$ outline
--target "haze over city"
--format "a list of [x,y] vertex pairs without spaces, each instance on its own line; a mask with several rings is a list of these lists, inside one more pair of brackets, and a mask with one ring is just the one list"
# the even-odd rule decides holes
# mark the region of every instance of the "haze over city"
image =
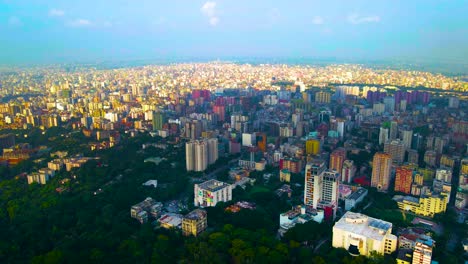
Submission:
[[358,0],[348,1],[229,1],[225,0],[205,1],[126,1],[120,0],[84,1],[49,1],[35,0],[21,1],[1,0],[0,5],[0,54],[1,64],[93,62],[101,60],[119,61],[124,60],[148,60],[182,58],[186,60],[241,58],[293,58],[330,59],[334,62],[361,62],[370,60],[403,61],[407,63],[442,63],[463,64],[463,69],[466,73],[466,57],[468,53],[467,6],[465,1],[362,1]]

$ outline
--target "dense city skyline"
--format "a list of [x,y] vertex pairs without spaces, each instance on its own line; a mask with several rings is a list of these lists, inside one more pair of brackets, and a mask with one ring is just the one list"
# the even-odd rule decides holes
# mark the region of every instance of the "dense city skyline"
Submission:
[[331,58],[339,62],[376,60],[435,63],[463,65],[462,72],[467,70],[462,58],[468,54],[467,19],[465,15],[467,8],[463,1],[453,1],[442,4],[425,1],[380,1],[375,3],[366,1],[335,1],[319,2],[297,1],[292,4],[276,1],[173,1],[166,3],[159,1],[101,1],[97,3],[89,1],[70,2],[16,1],[2,0],[0,13],[1,45],[0,58],[3,64],[85,62],[100,60],[120,60],[190,58],[222,59],[235,57],[282,58]]

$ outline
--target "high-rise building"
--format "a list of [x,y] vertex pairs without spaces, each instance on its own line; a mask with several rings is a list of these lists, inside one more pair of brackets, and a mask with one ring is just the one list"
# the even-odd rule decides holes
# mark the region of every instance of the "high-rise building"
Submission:
[[324,209],[326,218],[334,219],[336,213],[340,180],[340,175],[337,171],[326,170],[325,161],[317,159],[311,161],[306,165],[305,176],[305,187],[304,204],[312,206],[315,209],[319,208]]
[[208,165],[214,164],[217,161],[218,157],[218,139],[216,138],[210,138],[206,140],[207,142],[207,147],[208,161]]
[[152,122],[153,130],[154,131],[158,130],[162,130],[165,122],[165,114],[161,112],[153,112]]
[[320,200],[322,184],[322,179],[323,173],[326,169],[325,162],[322,160],[317,159],[307,163],[305,170],[305,181],[304,200],[304,204],[309,205],[316,209]]
[[356,166],[354,166],[354,162],[351,160],[345,160],[343,163],[343,165],[341,173],[341,182],[346,183],[351,183],[355,175],[356,171]]
[[393,141],[388,141],[384,143],[384,152],[390,154],[391,157],[394,162],[403,163],[403,162],[405,158],[405,145],[399,140],[391,140]]
[[384,97],[383,102],[385,106],[385,112],[389,113],[393,113],[395,109],[395,99],[394,97],[386,96],[388,97]]
[[410,168],[401,166],[396,169],[395,180],[395,186],[394,188],[395,192],[402,192],[406,194],[410,194],[411,192],[411,187],[413,180],[413,170]]
[[392,159],[390,155],[386,153],[376,153],[373,158],[373,164],[372,173],[371,186],[376,188],[380,191],[386,192],[388,190],[390,182],[391,172]]
[[313,155],[317,155],[320,151],[320,141],[317,139],[308,139],[306,142],[306,154],[309,155],[309,154]]
[[436,170],[436,176],[435,176],[437,180],[442,181],[447,183],[451,183],[452,181],[452,170],[447,168],[440,168]]
[[315,102],[318,103],[330,103],[331,99],[331,94],[327,92],[319,92],[315,93]]
[[343,163],[346,159],[346,150],[343,148],[338,148],[332,152],[330,156],[329,169],[334,170],[340,173],[341,173],[343,165]]
[[255,133],[249,134],[251,133],[243,133],[242,136],[242,146],[255,146],[256,144],[256,137]]
[[408,163],[416,165],[420,164],[419,163],[419,155],[418,151],[414,150],[415,149],[411,149],[407,151],[408,153]]
[[432,256],[433,240],[427,240],[417,239],[415,247],[413,253],[412,264],[431,264]]
[[380,127],[382,128],[380,128],[379,137],[379,145],[386,143],[388,140],[388,136],[389,132],[387,128]]
[[390,134],[389,138],[392,139],[392,140],[397,138],[398,134],[398,123],[396,121],[392,121],[390,124]]
[[412,145],[413,131],[411,130],[403,130],[402,133],[402,139],[403,145],[404,145],[406,149],[411,149]]
[[188,214],[183,217],[182,222],[182,232],[184,236],[189,236],[191,235],[196,236],[202,232],[207,228],[207,213],[205,210],[199,209],[195,209]]
[[202,183],[194,185],[194,206],[210,207],[215,206],[219,202],[226,202],[232,200],[232,185],[212,179]]
[[258,147],[260,151],[265,152],[267,151],[267,137],[266,133],[258,132],[256,133],[256,137],[257,147]]
[[202,171],[206,170],[207,166],[213,164],[218,158],[218,142],[216,138],[210,138],[212,139],[197,140],[193,140],[186,143],[186,167],[187,171]]
[[396,250],[397,246],[397,237],[392,234],[392,223],[388,222],[361,214],[348,211],[343,216],[333,227],[333,231],[332,246],[335,248],[344,248],[353,256],[363,255],[368,257],[373,252],[380,254],[390,254]]

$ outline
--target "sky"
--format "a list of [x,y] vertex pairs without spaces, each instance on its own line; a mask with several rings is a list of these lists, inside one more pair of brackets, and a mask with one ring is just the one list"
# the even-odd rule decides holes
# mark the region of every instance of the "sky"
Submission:
[[274,0],[215,0],[209,1],[187,0],[30,0],[0,0],[0,64],[75,62],[91,62],[101,60],[134,60],[181,57],[186,58],[273,57],[296,58],[310,57],[315,58],[358,59],[368,60],[379,59],[417,61],[423,60],[436,62],[465,63],[468,58],[468,0],[445,1],[415,0],[374,0],[370,1],[350,0],[305,1],[299,0],[278,1]]

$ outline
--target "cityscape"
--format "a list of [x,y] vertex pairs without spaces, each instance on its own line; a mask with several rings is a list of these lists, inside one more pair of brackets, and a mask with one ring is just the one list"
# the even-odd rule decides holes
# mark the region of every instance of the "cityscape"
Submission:
[[[250,16],[267,3],[244,4],[245,22],[230,25],[232,2],[194,1],[174,12],[177,3],[160,6],[187,24],[180,45],[171,34],[157,47],[166,50],[160,60],[153,60],[154,54],[141,48],[142,56],[124,52],[123,37],[101,53],[116,59],[99,57],[99,44],[82,43],[78,52],[73,44],[43,47],[41,32],[47,35],[61,30],[58,23],[50,33],[41,18],[63,23],[64,31],[80,30],[103,42],[111,39],[107,30],[128,34],[119,23],[102,19],[71,19],[72,9],[46,8],[41,17],[37,3],[17,3],[5,1],[0,17],[9,17],[5,33],[13,39],[0,45],[0,105],[0,263],[369,263],[421,264],[468,263],[468,77],[466,39],[446,34],[447,40],[465,47],[458,49],[448,46],[437,56],[458,57],[420,65],[421,58],[436,54],[424,44],[403,64],[393,48],[363,45],[358,48],[369,52],[352,59],[318,48],[319,54],[311,54],[287,41],[263,46],[265,29]],[[257,15],[275,26],[278,34],[288,36],[288,29],[298,27],[285,12],[295,11],[301,21],[306,2],[294,7],[273,8]],[[212,47],[213,37],[228,31],[234,35],[252,30],[250,52],[243,53],[224,42],[226,35]],[[342,21],[356,27],[385,26],[385,14],[364,16],[349,12]],[[328,18],[341,14],[337,8],[323,16],[311,15],[310,24],[318,27],[327,26],[321,34],[330,35],[341,29]],[[121,14],[123,22],[140,21],[134,13],[140,6],[117,11],[120,2],[106,12],[99,13],[100,5],[87,14]],[[453,17],[439,25],[428,24],[428,30],[445,25],[448,31],[458,24],[466,34],[467,20]],[[159,18],[153,26],[166,26],[178,34],[181,24],[172,24],[169,14]],[[195,37],[199,25],[207,31],[203,52],[191,48],[203,43]],[[12,45],[24,34],[37,36],[37,44]],[[279,47],[295,49],[305,56],[286,56]],[[457,14],[468,10],[462,2],[460,10],[448,3],[445,8]],[[386,18],[401,8],[388,3],[371,5],[391,8]],[[347,29],[353,34],[374,34],[369,29]],[[134,39],[140,39],[139,29],[132,29]],[[388,58],[373,54],[381,48]],[[401,46],[410,46],[405,39],[401,32]],[[436,12],[432,2],[423,9]],[[186,14],[193,9],[198,15],[196,19]],[[157,33],[154,40],[145,35],[144,40],[159,42]],[[58,54],[59,50],[68,54],[66,61]],[[370,63],[369,58],[374,56],[379,63]],[[158,34],[170,34],[159,28]],[[50,56],[46,62],[36,59]],[[141,4],[150,8],[154,3]]]

